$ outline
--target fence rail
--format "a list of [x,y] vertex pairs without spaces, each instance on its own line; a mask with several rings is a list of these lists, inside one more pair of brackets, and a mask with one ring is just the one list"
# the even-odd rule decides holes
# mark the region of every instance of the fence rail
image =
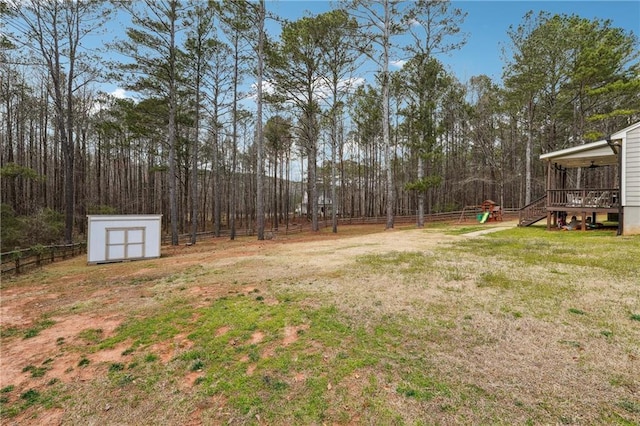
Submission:
[[70,258],[86,252],[86,242],[65,245],[35,246],[30,248],[11,251],[0,254],[1,274],[13,273],[18,274],[27,270],[60,260]]
[[[456,222],[476,219],[476,211],[455,211],[451,212],[425,214],[425,223],[434,222]],[[286,226],[282,225],[276,230],[272,228],[265,231],[265,235],[268,240],[278,235],[291,235],[311,230],[311,222],[301,219],[297,223]],[[377,217],[338,218],[338,226],[353,225],[384,225],[386,222],[386,216],[375,216]],[[410,215],[408,216],[394,216],[394,224],[417,224],[417,215]],[[516,219],[518,215],[519,209],[515,208],[507,208],[502,210],[504,219]],[[255,236],[257,231],[253,228],[243,228],[236,230],[236,236]],[[200,241],[215,236],[213,231],[196,233],[196,241]],[[319,228],[324,229],[332,226],[332,222],[330,218],[319,220]],[[191,234],[181,234],[178,239],[180,244],[188,244],[191,240]],[[162,235],[162,245],[171,244],[171,235]],[[226,229],[220,231],[219,237],[230,237],[230,230]]]
[[[0,254],[1,273],[3,275],[10,273],[19,274],[26,271],[58,260],[67,259],[81,254],[86,253],[86,241],[74,244],[64,245],[38,246],[7,252]],[[467,212],[455,211],[456,212],[437,213],[425,215],[425,222],[455,222],[462,219],[467,220],[475,220],[475,212],[471,211]],[[267,238],[272,238],[277,235],[289,235],[309,231],[312,223],[304,221],[287,227],[281,226],[278,230],[272,229],[265,232]],[[338,218],[338,226],[351,225],[365,225],[386,224],[386,216],[376,217]],[[394,224],[406,224],[417,223],[417,216],[394,216]],[[254,228],[245,228],[236,230],[236,236],[253,236],[257,233]],[[200,241],[215,236],[213,231],[197,233],[196,240]],[[190,234],[179,235],[179,244],[188,243],[192,240]],[[319,228],[331,227],[333,222],[329,219],[323,219],[319,221]],[[505,217],[517,215],[518,209],[504,209]],[[162,235],[162,245],[170,244],[172,238],[168,235]],[[230,230],[224,230],[220,232],[220,237],[230,237]]]

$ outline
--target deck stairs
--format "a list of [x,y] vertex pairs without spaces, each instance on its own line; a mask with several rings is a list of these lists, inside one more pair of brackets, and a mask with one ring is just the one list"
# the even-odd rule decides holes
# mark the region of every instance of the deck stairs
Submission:
[[519,216],[519,221],[518,226],[524,227],[529,226],[547,217],[546,204],[547,197],[545,194],[544,196],[534,201],[520,209]]

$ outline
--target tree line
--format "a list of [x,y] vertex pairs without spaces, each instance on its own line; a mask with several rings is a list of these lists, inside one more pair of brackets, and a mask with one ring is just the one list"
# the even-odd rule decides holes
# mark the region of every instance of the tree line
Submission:
[[[469,36],[461,31],[467,13],[448,1],[353,0],[340,3],[328,12],[291,21],[272,15],[264,1],[229,0],[47,1],[0,1],[0,13],[6,23],[2,32],[0,152],[2,187],[2,248],[83,237],[87,214],[133,214],[162,213],[175,245],[179,234],[211,231],[217,236],[227,230],[234,239],[238,229],[252,230],[262,240],[265,230],[308,219],[315,231],[321,218],[331,220],[337,233],[337,217],[381,216],[391,229],[395,215],[417,215],[421,227],[426,213],[458,210],[490,198],[507,207],[522,207],[544,192],[544,175],[538,154],[601,138],[639,119],[638,37],[606,20],[583,18],[577,15],[527,14],[509,29],[501,82],[479,74],[462,83],[442,62],[442,54],[455,54]],[[96,43],[101,34],[125,16],[127,24],[115,41],[106,44]],[[103,81],[116,81],[136,98],[120,98],[99,91]],[[403,58],[402,68],[392,71],[392,58]],[[577,179],[594,179],[584,172]]]

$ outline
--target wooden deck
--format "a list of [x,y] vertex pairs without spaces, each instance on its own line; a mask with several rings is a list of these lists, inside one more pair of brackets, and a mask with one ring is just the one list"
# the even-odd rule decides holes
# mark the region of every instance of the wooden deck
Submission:
[[619,189],[606,188],[602,189],[553,189],[547,191],[547,195],[546,210],[550,212],[564,211],[569,212],[617,212],[619,208],[620,193]]
[[603,188],[601,189],[555,189],[547,190],[546,204],[547,218],[547,230],[557,226],[558,220],[561,213],[565,213],[569,217],[576,215],[581,217],[581,225],[580,229],[586,230],[586,218],[589,217],[593,223],[597,223],[598,219],[598,215],[607,215],[610,213],[619,213],[619,207],[620,193],[619,189],[609,188]]

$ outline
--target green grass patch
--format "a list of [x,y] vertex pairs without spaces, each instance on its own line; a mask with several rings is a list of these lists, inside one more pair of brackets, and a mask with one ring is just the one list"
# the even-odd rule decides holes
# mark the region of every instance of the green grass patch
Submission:
[[444,234],[451,235],[462,235],[478,231],[489,229],[485,226],[465,226],[467,227],[453,228],[447,229]]
[[[266,412],[265,420],[277,423],[278,416],[270,417],[269,413],[290,411],[298,421],[304,423],[322,418],[327,408],[327,383],[338,383],[358,369],[378,364],[379,356],[371,353],[370,338],[365,330],[351,328],[334,307],[315,309],[303,308],[290,297],[283,297],[284,302],[274,305],[267,305],[253,298],[235,296],[216,300],[208,307],[195,310],[197,320],[193,321],[194,312],[189,309],[131,321],[119,328],[111,340],[115,342],[127,339],[148,343],[161,337],[163,341],[189,329],[188,338],[194,343],[192,347],[178,356],[174,362],[186,371],[201,371],[203,375],[198,380],[198,387],[207,395],[222,394],[237,411],[244,414],[257,410]],[[305,326],[304,332],[296,332],[294,341],[284,345],[285,330]],[[306,376],[302,391],[291,392],[295,374]],[[242,358],[256,365],[253,374],[247,376],[247,363]],[[119,376],[114,385],[123,386],[123,377]],[[110,374],[120,373],[111,364]],[[257,333],[262,337],[256,341],[252,340]],[[224,327],[226,333],[216,333]]]
[[158,356],[156,354],[150,353],[144,356],[144,362],[149,363],[150,363],[154,362],[158,360]]
[[48,369],[49,368],[43,367],[36,367],[32,365],[27,365],[29,366],[24,367],[22,371],[23,372],[30,372],[32,378],[36,378],[43,377],[46,373]]
[[194,311],[185,301],[179,299],[168,303],[158,315],[140,319],[131,320],[119,326],[114,335],[101,341],[97,346],[97,350],[104,349],[109,349],[120,343],[129,339],[133,340],[132,348],[135,348],[141,345],[146,345],[171,338],[176,335],[189,324]]
[[98,329],[91,328],[83,330],[78,334],[78,338],[79,337],[90,343],[96,344],[97,343],[101,341],[104,333],[102,329]]
[[44,319],[39,321],[31,327],[24,332],[24,339],[32,338],[38,335],[43,330],[49,328],[55,324],[55,321],[48,319]]
[[127,356],[132,354],[136,351],[135,350],[134,348],[127,348],[120,354],[123,356]]
[[46,391],[43,391],[31,388],[22,393],[17,400],[10,404],[8,400],[3,400],[0,415],[0,419],[11,418],[16,416],[30,407],[38,405],[46,409],[48,409],[59,404],[65,397],[61,392],[61,388],[58,386],[59,382],[50,384]]
[[111,363],[109,367],[109,372],[115,372],[124,370],[125,367],[124,364],[120,363]]
[[464,240],[454,243],[452,249],[461,252],[490,256],[496,258],[508,259],[518,265],[540,265],[550,269],[557,269],[557,265],[563,265],[575,268],[575,272],[579,274],[582,268],[590,268],[599,269],[612,276],[626,276],[637,272],[637,260],[640,256],[640,239],[618,237],[611,231],[565,232],[548,232],[545,228],[531,227],[510,229],[488,234],[482,238]]
[[497,272],[482,272],[476,281],[477,286],[481,288],[483,287],[487,287],[505,289],[511,289],[515,287],[516,281],[508,277],[504,272],[499,271]]
[[30,389],[20,395],[20,398],[25,401],[25,405],[30,406],[36,403],[40,398],[40,394],[37,390],[31,389]]
[[623,400],[618,403],[618,406],[630,413],[636,414],[640,414],[640,402],[636,401],[627,400]]
[[357,263],[369,269],[374,272],[383,273],[417,274],[422,273],[427,270],[433,265],[435,261],[434,257],[421,252],[389,252],[391,253],[366,255],[360,256],[356,259]]
[[8,327],[0,326],[0,338],[7,338],[15,336],[20,334],[20,330],[18,327],[12,326]]
[[421,369],[412,369],[414,370],[402,372],[402,384],[396,388],[396,392],[408,398],[413,398],[420,401],[429,401],[436,397],[447,397],[451,395],[451,391],[448,385],[439,381],[433,377],[428,375]]

